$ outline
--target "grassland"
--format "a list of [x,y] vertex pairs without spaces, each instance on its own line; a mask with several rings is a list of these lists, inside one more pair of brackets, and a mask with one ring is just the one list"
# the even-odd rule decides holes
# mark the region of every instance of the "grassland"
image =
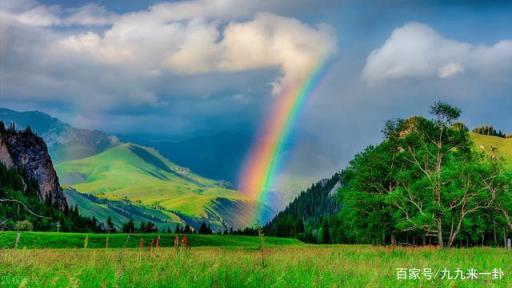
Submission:
[[[87,233],[68,233],[46,232],[22,232],[19,239],[18,248],[22,249],[58,248],[83,248],[86,237],[88,242],[87,248],[105,248],[108,235],[108,248],[131,248],[139,247],[139,242],[141,238],[145,246],[149,246],[152,240],[160,236],[160,247],[173,247],[173,242],[176,235],[172,233],[148,234],[132,234],[130,235],[122,233],[105,234]],[[259,245],[259,238],[255,237],[234,235],[211,235],[187,234],[191,247],[206,246],[228,246],[235,247],[240,246],[248,248],[257,248]],[[0,249],[13,248],[15,244],[17,232],[0,232]],[[266,237],[265,241],[267,245],[303,245],[303,243],[295,239],[288,238]]]
[[486,152],[491,152],[493,147],[496,149],[496,153],[504,158],[506,168],[512,169],[512,138],[502,138],[494,136],[482,135],[474,133],[471,133],[471,136],[477,148]]
[[[130,205],[136,205],[145,210],[144,213],[157,217],[163,225],[158,227],[169,226],[174,229],[176,223],[197,225],[206,220],[216,228],[226,227],[244,227],[252,224],[253,210],[257,208],[257,203],[236,190],[225,187],[222,182],[216,181],[199,176],[186,169],[175,164],[161,155],[154,149],[134,144],[127,143],[116,146],[96,155],[78,160],[62,162],[55,166],[62,184],[68,190],[93,195],[98,198],[114,201],[128,201]],[[80,197],[75,193],[67,193],[71,204],[77,204],[85,216],[96,216],[99,220],[104,222],[110,215],[119,229],[126,219],[108,205],[100,205],[91,202],[85,197]],[[227,217],[233,214],[237,217]],[[140,219],[133,219],[137,223]]]
[[[182,250],[176,251],[172,248],[146,249],[10,249],[0,250],[0,287],[209,287],[392,287],[512,287],[512,253],[501,249],[485,248],[461,249],[409,248],[392,248],[350,245],[293,245],[291,246],[268,246],[262,251],[249,247],[194,247],[188,251]],[[441,279],[440,273],[434,280],[397,280],[397,268],[431,268],[434,273],[447,267],[449,271],[475,269],[480,272],[486,272],[499,267],[504,273],[502,280],[493,280],[489,277],[481,277],[475,280]]]

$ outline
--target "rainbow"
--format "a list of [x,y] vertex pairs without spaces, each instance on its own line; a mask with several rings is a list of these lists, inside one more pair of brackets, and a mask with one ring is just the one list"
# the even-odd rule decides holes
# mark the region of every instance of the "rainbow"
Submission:
[[[318,64],[306,80],[295,86],[286,88],[279,96],[277,102],[260,135],[255,142],[244,167],[240,179],[240,190],[252,199],[257,200],[262,208],[262,203],[266,203],[268,195],[282,161],[281,152],[293,128],[298,116],[306,101],[318,88],[328,69],[327,58]],[[261,224],[261,216],[262,209],[258,208],[252,221],[256,224]]]

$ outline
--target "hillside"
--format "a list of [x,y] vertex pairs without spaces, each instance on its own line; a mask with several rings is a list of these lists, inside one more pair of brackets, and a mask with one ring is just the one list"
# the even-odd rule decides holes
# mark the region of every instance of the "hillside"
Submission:
[[505,161],[505,167],[512,169],[512,138],[503,138],[495,136],[484,135],[473,133],[471,133],[471,137],[477,147],[487,152],[491,151],[492,147],[495,147],[498,155],[502,156]]
[[[220,182],[204,178],[193,173],[187,169],[173,163],[161,155],[154,149],[134,144],[121,144],[96,155],[83,159],[59,163],[56,168],[62,183],[69,189],[73,189],[81,193],[94,195],[96,198],[108,200],[110,204],[101,206],[113,210],[111,201],[137,206],[145,209],[144,213],[153,214],[164,223],[168,223],[169,228],[174,228],[175,223],[187,223],[196,228],[203,221],[207,222],[216,228],[238,227],[251,225],[252,217],[256,204],[237,191],[227,188]],[[94,211],[93,207],[101,203],[90,204],[90,198],[78,196],[68,190],[67,195],[71,202],[78,204],[81,211]],[[120,224],[125,219],[121,217],[116,224]],[[271,211],[267,209],[266,214],[270,215]]]
[[120,141],[114,136],[110,136],[103,132],[75,128],[57,119],[39,111],[33,111],[19,112],[4,108],[0,108],[0,121],[2,121],[8,126],[13,123],[20,129],[24,129],[29,126],[38,135],[43,138],[47,146],[52,159],[55,162],[78,159],[93,155],[117,144]]
[[[13,125],[8,129],[4,128],[4,123],[0,121],[0,164],[5,165],[6,168],[14,170],[22,176],[25,188],[31,182],[35,182],[37,195],[41,202],[48,202],[63,211],[68,208],[65,198],[52,162],[45,143],[41,138],[36,135],[29,129],[17,131]],[[6,183],[0,182],[0,186],[6,185]]]
[[[338,197],[334,197],[341,186],[341,178],[339,173],[328,180],[321,181],[313,185],[308,189],[304,191],[296,198],[282,211],[277,214],[264,228],[267,235],[279,236],[294,237],[310,242],[315,242],[322,241],[322,231],[325,225],[337,225],[340,221],[335,215],[339,210],[340,206]],[[496,153],[504,158],[506,169],[512,169],[512,138],[504,138],[496,136],[484,135],[473,133],[469,134],[474,143],[475,148],[489,153],[493,147],[496,148]],[[343,241],[343,237],[337,237],[340,239],[332,239],[335,241]],[[333,230],[330,226],[328,229]],[[331,234],[335,234],[331,230]]]
[[268,223],[263,227],[266,235],[285,237],[295,237],[310,242],[320,241],[317,228],[322,224],[324,220],[336,214],[339,210],[340,206],[336,196],[337,190],[340,186],[341,175],[337,173],[330,178],[322,180],[314,184],[309,188],[299,194],[284,210],[280,212]]
[[78,211],[70,209],[58,180],[44,141],[29,129],[18,131],[13,128],[5,129],[4,124],[0,120],[0,231],[6,230],[38,230],[45,231],[57,229],[63,231],[99,231],[100,229],[92,219],[85,218],[79,215]]

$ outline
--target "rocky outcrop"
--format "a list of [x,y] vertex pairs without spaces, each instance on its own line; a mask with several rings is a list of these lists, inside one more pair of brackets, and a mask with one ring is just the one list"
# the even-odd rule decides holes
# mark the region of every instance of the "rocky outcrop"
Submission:
[[[13,163],[12,159],[9,152],[7,148],[7,144],[3,141],[3,137],[1,136],[0,136],[0,162],[4,164],[8,168],[12,168],[14,164]],[[2,131],[0,130],[0,132],[3,135]],[[0,129],[3,128],[1,127],[0,127]]]
[[65,123],[42,112],[34,111],[19,112],[3,108],[0,108],[0,121],[2,121],[7,125],[15,124],[19,128],[31,127],[34,132],[43,138],[48,148],[49,153],[54,163],[63,161],[80,159],[94,155],[119,144],[120,140],[114,136],[110,136],[103,132],[76,128]]
[[56,173],[49,155],[47,147],[43,139],[34,134],[30,129],[23,131],[17,131],[12,127],[6,130],[4,126],[0,121],[0,161],[8,167],[17,168],[23,173],[26,183],[33,180],[37,182],[38,190],[38,195],[41,201],[50,201],[63,211],[67,207],[67,203]]

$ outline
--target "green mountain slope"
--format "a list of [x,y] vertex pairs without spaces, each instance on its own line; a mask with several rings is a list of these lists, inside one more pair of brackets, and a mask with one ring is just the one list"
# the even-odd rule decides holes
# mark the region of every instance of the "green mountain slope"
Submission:
[[496,148],[497,154],[501,156],[505,161],[505,167],[512,169],[512,138],[503,138],[495,136],[483,135],[474,133],[470,133],[476,147],[484,151],[490,152],[493,147]]
[[[98,198],[119,203],[125,202],[145,209],[146,214],[160,212],[158,218],[164,223],[187,223],[196,227],[203,221],[208,222],[215,227],[239,227],[250,225],[252,220],[252,214],[257,207],[256,203],[246,197],[238,191],[227,188],[220,182],[204,178],[193,173],[187,169],[176,165],[151,148],[128,143],[119,145],[96,155],[87,158],[59,163],[56,167],[59,177],[64,185],[81,193],[93,195]],[[98,205],[98,203],[89,203],[91,199],[77,196],[68,192],[68,198],[75,198],[81,211]],[[271,211],[266,208],[265,212],[270,216]],[[118,222],[125,220],[120,216]],[[107,205],[108,210],[115,210]]]

